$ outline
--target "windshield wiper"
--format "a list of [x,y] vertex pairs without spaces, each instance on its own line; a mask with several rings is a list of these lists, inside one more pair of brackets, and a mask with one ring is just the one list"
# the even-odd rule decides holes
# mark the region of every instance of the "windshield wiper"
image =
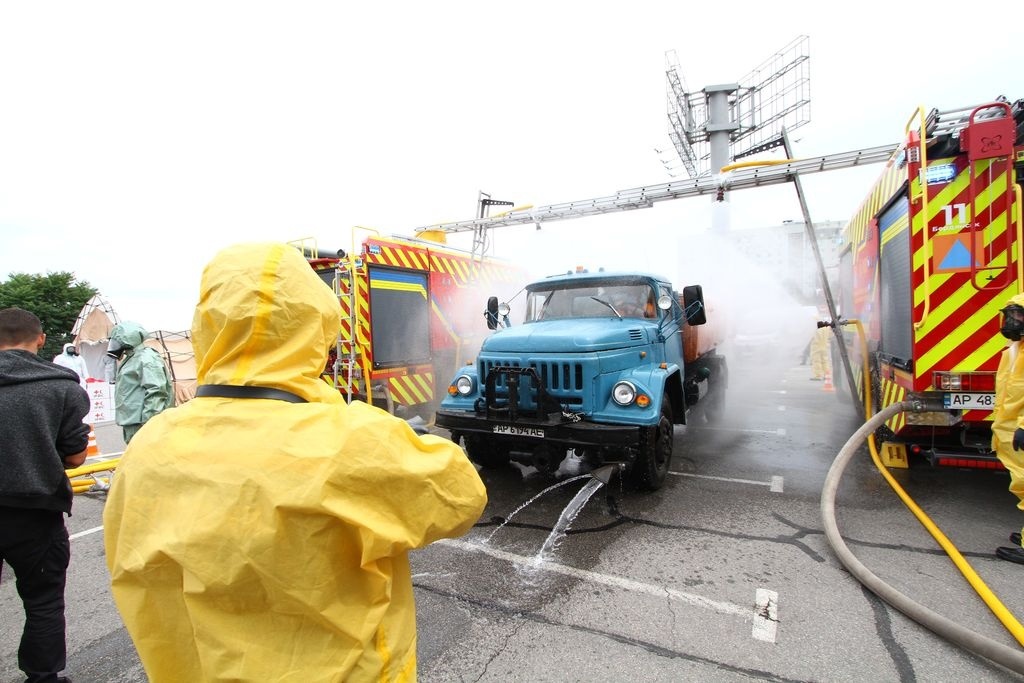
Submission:
[[623,319],[622,315],[617,311],[613,305],[606,301],[596,296],[591,296],[590,298],[606,306],[621,320]]

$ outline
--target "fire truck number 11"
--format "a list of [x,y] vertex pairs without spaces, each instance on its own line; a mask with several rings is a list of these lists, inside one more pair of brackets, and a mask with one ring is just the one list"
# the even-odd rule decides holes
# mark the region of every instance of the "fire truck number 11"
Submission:
[[[962,226],[968,224],[967,211],[967,203],[956,203],[943,206],[945,221],[945,227]],[[953,217],[954,210],[956,210],[957,216],[957,220],[954,224]]]

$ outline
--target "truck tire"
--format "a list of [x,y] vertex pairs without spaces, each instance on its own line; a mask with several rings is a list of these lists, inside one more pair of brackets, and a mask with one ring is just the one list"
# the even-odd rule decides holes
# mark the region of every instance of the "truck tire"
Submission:
[[670,398],[666,395],[662,397],[660,417],[657,426],[642,429],[639,453],[631,469],[631,478],[635,485],[643,489],[651,491],[660,489],[664,483],[670,466],[673,450],[673,427]]
[[509,447],[495,440],[480,436],[472,436],[468,435],[464,437],[467,454],[470,460],[485,469],[497,469],[508,465],[510,458],[510,451]]

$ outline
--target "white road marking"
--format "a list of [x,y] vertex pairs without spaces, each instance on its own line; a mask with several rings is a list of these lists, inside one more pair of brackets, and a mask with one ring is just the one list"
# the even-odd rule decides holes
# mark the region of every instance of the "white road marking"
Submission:
[[[748,608],[722,601],[713,600],[699,595],[688,593],[671,588],[644,583],[624,578],[576,568],[547,561],[537,562],[536,558],[510,553],[481,544],[449,539],[442,539],[434,543],[470,552],[478,552],[520,566],[548,571],[595,583],[658,597],[668,597],[673,600],[697,607],[701,607],[722,614],[740,617],[754,622],[754,633],[757,634],[766,629],[758,623],[759,613]],[[771,591],[763,591],[768,594],[777,595]],[[765,638],[754,635],[763,641]],[[774,630],[770,636],[774,639]],[[762,589],[758,589],[759,596]]]
[[77,539],[77,538],[92,534],[103,530],[103,525],[89,529],[73,534],[69,535],[69,540]]
[[786,406],[782,405],[780,405],[776,408],[780,411],[784,411],[786,410]]
[[779,476],[773,476],[769,482],[761,481],[722,477],[709,475],[703,475],[692,473],[671,471],[667,472],[672,475],[708,479],[736,483],[764,486],[768,486],[771,492],[783,492],[783,477]]
[[[778,593],[765,589],[757,589],[755,596],[755,610],[671,588],[636,581],[624,578],[577,568],[548,561],[539,561],[534,557],[528,557],[500,550],[481,544],[451,539],[441,539],[434,543],[470,552],[478,552],[524,567],[544,570],[591,582],[657,597],[667,596],[673,600],[726,615],[737,616],[753,622],[752,637],[765,642],[775,642],[778,622],[777,607]],[[101,531],[105,528],[101,525],[70,535],[68,539],[75,539]]]
[[758,588],[756,592],[755,601],[756,606],[752,634],[754,639],[772,643],[776,641],[778,618],[778,594],[773,591]]

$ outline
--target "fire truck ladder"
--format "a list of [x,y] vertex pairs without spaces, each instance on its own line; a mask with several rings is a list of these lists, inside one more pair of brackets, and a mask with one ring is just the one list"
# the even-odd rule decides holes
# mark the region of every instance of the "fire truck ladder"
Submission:
[[[347,387],[348,402],[351,403],[354,393],[355,370],[358,365],[358,308],[357,283],[355,275],[357,264],[349,257],[338,262],[335,267],[333,288],[341,306],[346,315],[343,319],[336,342],[336,360],[333,370],[333,380],[335,388],[343,386]],[[339,382],[340,369],[345,373],[344,383]]]
[[735,170],[718,175],[622,190],[604,197],[513,210],[501,215],[416,228],[415,232],[433,231],[447,233],[474,231],[475,235],[490,228],[512,225],[533,223],[539,226],[543,222],[652,207],[656,202],[706,195],[723,196],[726,191],[785,183],[800,175],[822,172],[888,161],[898,145],[884,145],[875,147],[819,157],[779,162],[744,162],[734,165]]
[[[394,414],[394,400],[387,381],[374,383],[371,376],[369,357],[365,350],[370,348],[370,340],[365,338],[360,309],[359,285],[365,264],[362,258],[356,257],[353,250],[338,262],[335,268],[334,291],[345,314],[336,343],[336,357],[333,378],[335,388],[344,389],[349,404],[356,399],[356,385],[361,382],[368,403],[373,404],[374,400],[381,399],[385,402],[388,412]],[[340,373],[344,373],[343,381],[339,383]]]

